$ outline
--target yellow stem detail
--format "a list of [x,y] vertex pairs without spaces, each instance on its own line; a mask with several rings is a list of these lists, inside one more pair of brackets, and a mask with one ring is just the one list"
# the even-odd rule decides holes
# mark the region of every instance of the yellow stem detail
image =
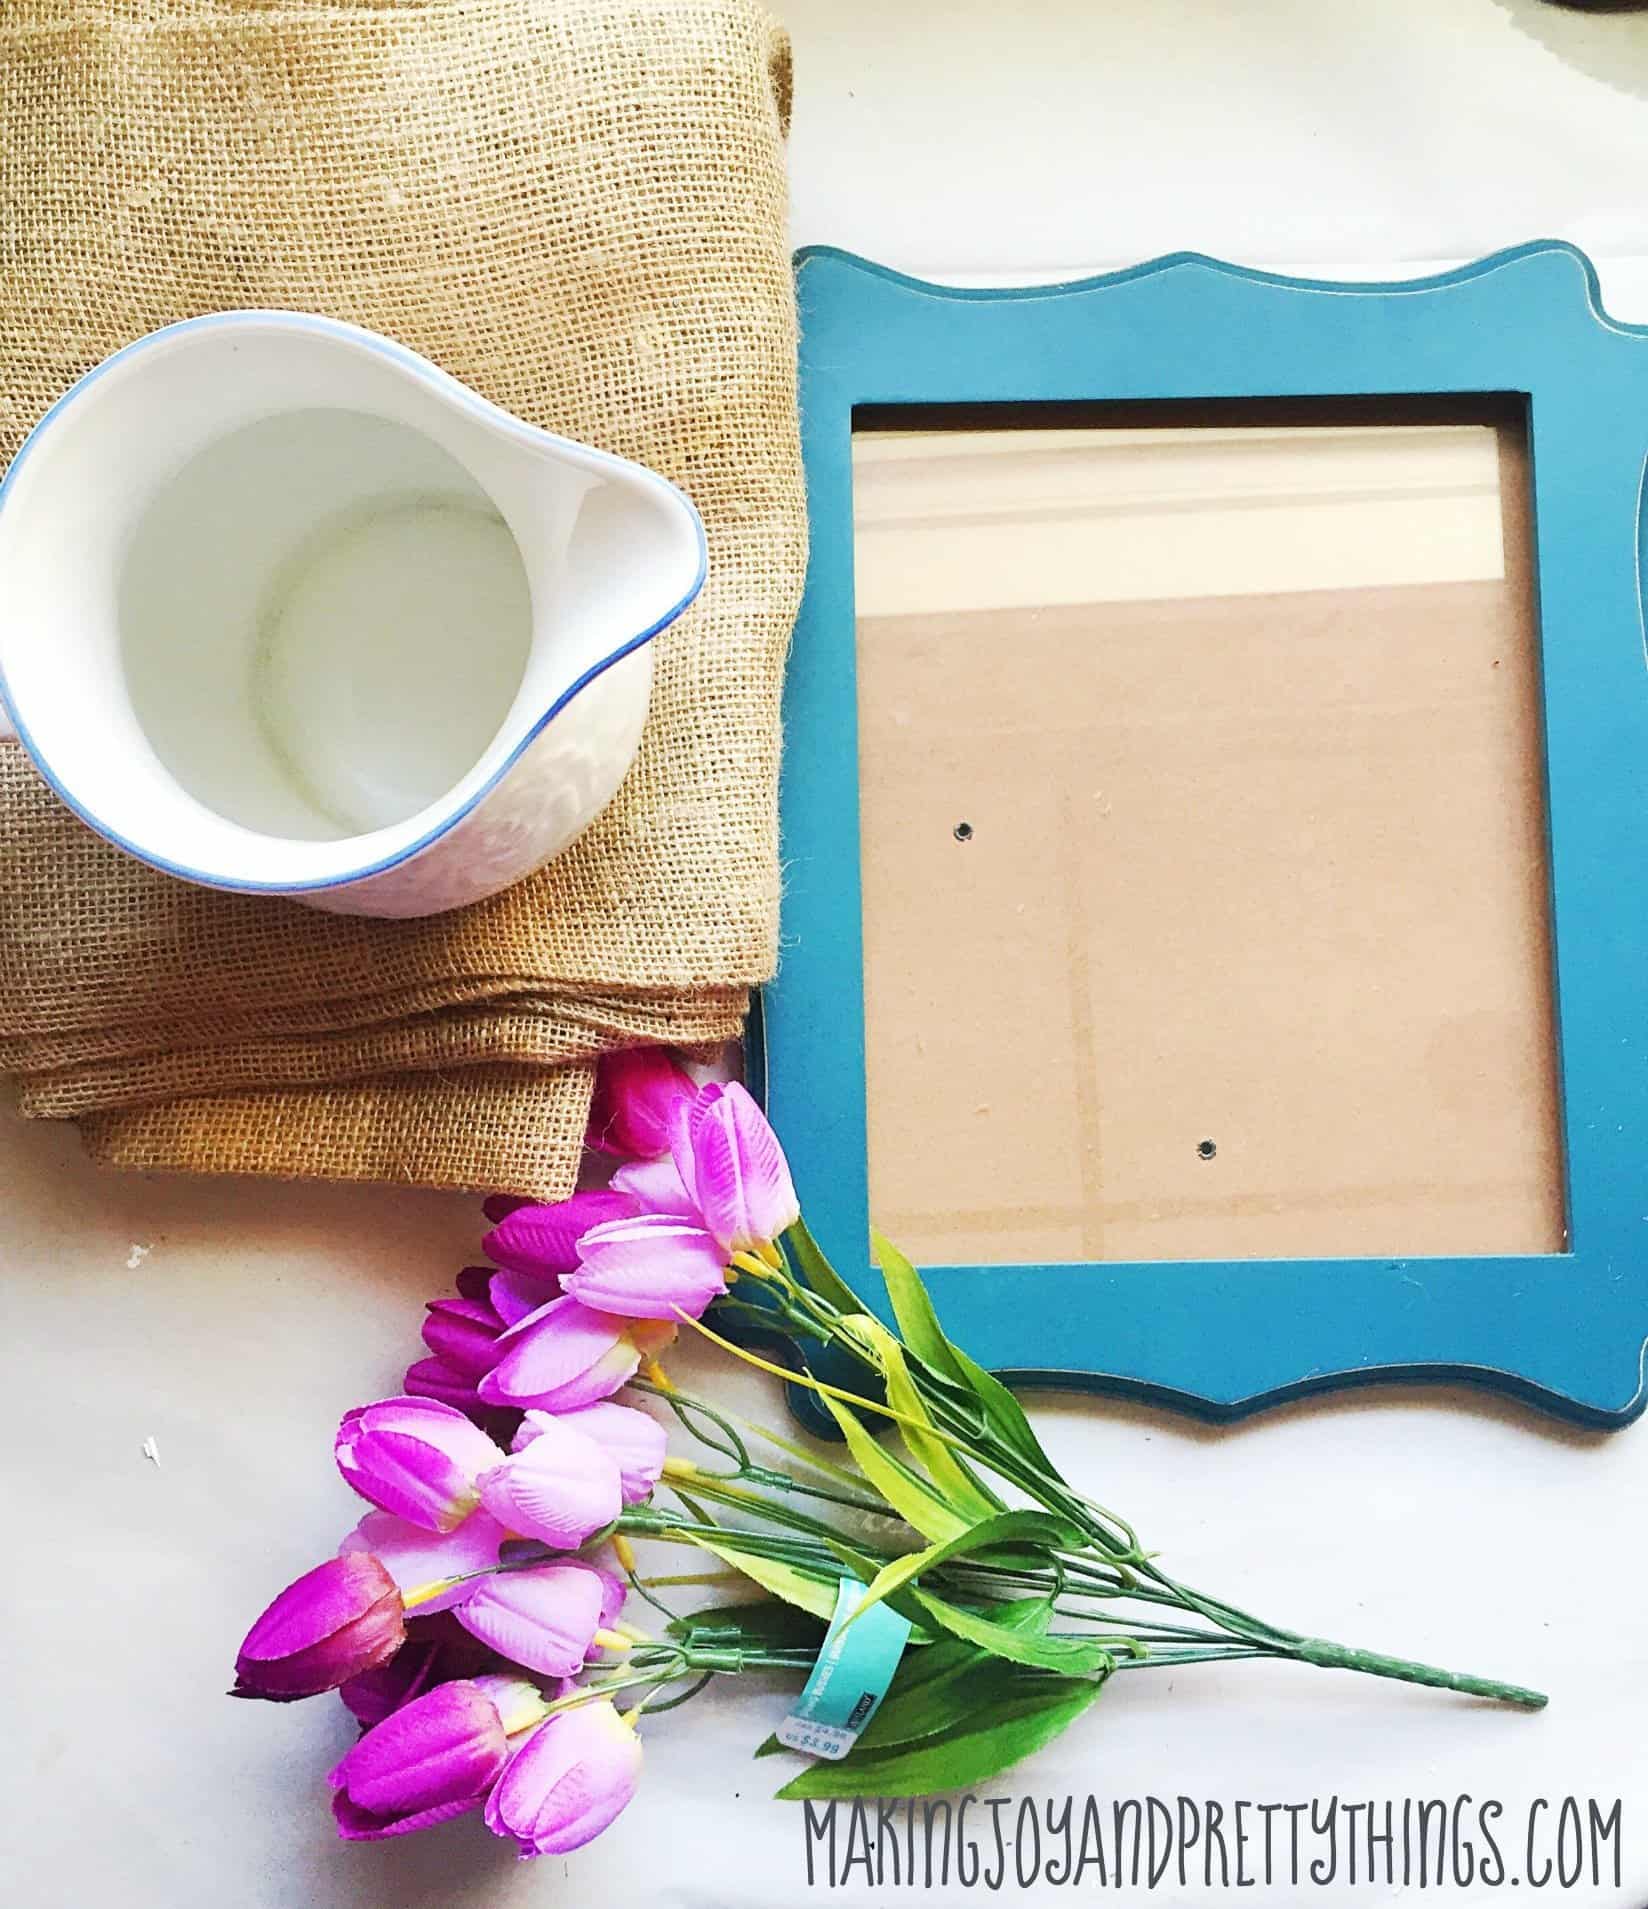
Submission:
[[428,1582],[403,1592],[401,1598],[404,1609],[410,1610],[416,1605],[426,1602],[443,1593],[459,1580],[452,1577],[448,1577]]
[[810,1375],[777,1365],[735,1345],[678,1307],[676,1312],[684,1322],[734,1357],[787,1383],[792,1383],[898,1423],[911,1426],[964,1454],[970,1454],[971,1449],[965,1441],[954,1437],[928,1421],[899,1411],[889,1406],[817,1380]]

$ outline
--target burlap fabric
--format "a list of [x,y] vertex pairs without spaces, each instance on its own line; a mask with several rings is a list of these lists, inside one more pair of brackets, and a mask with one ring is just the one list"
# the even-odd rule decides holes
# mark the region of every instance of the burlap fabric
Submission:
[[780,28],[752,0],[4,0],[0,7],[0,462],[72,379],[117,347],[165,322],[215,309],[271,305],[324,312],[395,336],[522,417],[650,464],[687,489],[707,524],[710,578],[696,607],[660,641],[652,712],[637,765],[608,813],[552,866],[500,899],[426,922],[376,922],[206,892],[155,874],[108,848],[58,806],[16,744],[0,745],[0,1064],[20,1074],[25,1112],[78,1117],[96,1155],[129,1166],[375,1178],[558,1194],[572,1184],[596,1053],[647,1039],[706,1046],[737,1031],[749,986],[769,975],[776,949],[778,700],[783,655],[803,576],[805,531],[794,396],[795,320],[784,236],[788,49]]

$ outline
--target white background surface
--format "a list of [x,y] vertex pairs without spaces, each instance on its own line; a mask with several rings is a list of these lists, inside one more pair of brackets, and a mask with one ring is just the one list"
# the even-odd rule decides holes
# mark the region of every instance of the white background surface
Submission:
[[[479,1219],[471,1202],[419,1194],[104,1177],[84,1165],[70,1131],[0,1122],[8,1340],[3,1429],[9,1522],[0,1747],[0,1859],[17,1909],[392,1909],[598,1902],[672,1909],[760,1909],[808,1895],[800,1813],[769,1801],[776,1767],[747,1759],[782,1707],[776,1694],[734,1690],[651,1725],[645,1790],[613,1835],[577,1857],[522,1866],[471,1823],[390,1845],[343,1848],[330,1839],[322,1774],[350,1737],[330,1700],[276,1710],[222,1699],[238,1637],[274,1590],[331,1549],[355,1511],[328,1458],[338,1414],[391,1384],[415,1348],[419,1307],[471,1253]],[[794,152],[797,241],[842,243],[912,271],[1010,277],[1115,265],[1181,246],[1319,271],[1456,258],[1537,236],[1572,236],[1596,254],[1616,313],[1648,319],[1648,15],[1584,19],[1518,0],[951,0],[790,0],[799,82]],[[1304,1669],[1217,1669],[1119,1682],[1071,1736],[990,1794],[1294,1801],[1471,1795],[1504,1801],[1510,1826],[1534,1797],[1624,1797],[1625,1889],[1578,1887],[1566,1903],[1648,1905],[1647,1540],[1648,1430],[1592,1436],[1478,1397],[1388,1393],[1317,1402],[1218,1433],[1151,1411],[1059,1397],[1036,1407],[1054,1455],[1135,1520],[1181,1575],[1309,1630],[1544,1684],[1554,1704],[1538,1718]],[[1390,1903],[1400,1889],[1257,1886],[1248,1903]],[[833,1892],[856,1906],[923,1898],[889,1879]],[[1224,1897],[1165,1885],[1150,1900],[1171,1904]],[[1439,1892],[1458,1904],[1506,1900],[1480,1888]],[[1050,1904],[1079,1894],[1042,1887],[1016,1899]]]

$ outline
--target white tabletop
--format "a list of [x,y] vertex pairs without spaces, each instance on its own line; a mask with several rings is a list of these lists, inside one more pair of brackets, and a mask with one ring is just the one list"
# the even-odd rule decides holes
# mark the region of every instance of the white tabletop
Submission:
[[[331,1700],[278,1709],[223,1700],[237,1640],[272,1591],[329,1551],[356,1513],[329,1460],[333,1426],[346,1406],[389,1388],[415,1350],[420,1307],[474,1251],[474,1203],[418,1193],[108,1176],[86,1166],[70,1130],[0,1119],[9,1356],[3,1411],[12,1536],[3,1640],[8,1727],[0,1741],[0,1852],[18,1909],[430,1909],[585,1901],[668,1909],[761,1909],[808,1894],[802,1814],[769,1800],[780,1766],[748,1759],[783,1707],[775,1689],[729,1689],[648,1726],[645,1789],[613,1834],[574,1858],[521,1866],[472,1823],[381,1846],[343,1847],[331,1838],[322,1775],[352,1735]],[[1458,259],[1535,236],[1570,236],[1593,252],[1618,315],[1648,318],[1648,15],[1587,17],[1517,0],[1156,0],[1146,7],[1080,0],[790,0],[799,72],[794,151],[796,241],[839,243],[914,272],[1000,278],[1063,275],[1187,247],[1329,275]],[[1288,1667],[1224,1667],[1120,1679],[1065,1741],[984,1792],[1018,1801],[1157,1799],[1327,1805],[1467,1796],[1504,1805],[1495,1830],[1515,1876],[1534,1799],[1623,1799],[1623,1889],[1585,1876],[1562,1900],[1635,1909],[1648,1900],[1648,1747],[1636,1718],[1648,1675],[1648,1431],[1586,1434],[1485,1396],[1401,1391],[1321,1399],[1221,1431],[1141,1408],[1061,1396],[1036,1401],[1037,1426],[1071,1473],[1128,1514],[1182,1575],[1298,1628],[1544,1685],[1552,1708],[1529,1718],[1402,1687]],[[1290,1882],[1280,1830],[1276,1864],[1247,1900],[1270,1905],[1395,1901],[1398,1882]],[[858,1865],[832,1896],[852,1904],[974,1900],[986,1884],[913,1889],[888,1864],[877,1886]],[[1164,1905],[1217,1900],[1196,1856],[1182,1889],[1174,1866],[1154,1894]],[[1046,1883],[1016,1891],[1010,1870],[1002,1896],[1044,1904],[1078,1893]],[[1539,1817],[1535,1870],[1556,1850],[1556,1808]],[[1480,1881],[1440,1893],[1465,1905],[1504,1899]],[[751,1409],[780,1409],[754,1379],[733,1387]],[[975,1821],[986,1875],[995,1849],[984,1817]]]

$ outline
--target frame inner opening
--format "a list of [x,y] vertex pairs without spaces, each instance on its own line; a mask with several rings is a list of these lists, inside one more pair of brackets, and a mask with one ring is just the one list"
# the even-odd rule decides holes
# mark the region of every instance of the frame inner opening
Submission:
[[858,411],[854,420],[855,570],[870,1191],[875,1222],[921,1264],[1553,1253],[1566,1245],[1525,399],[1505,398]]

